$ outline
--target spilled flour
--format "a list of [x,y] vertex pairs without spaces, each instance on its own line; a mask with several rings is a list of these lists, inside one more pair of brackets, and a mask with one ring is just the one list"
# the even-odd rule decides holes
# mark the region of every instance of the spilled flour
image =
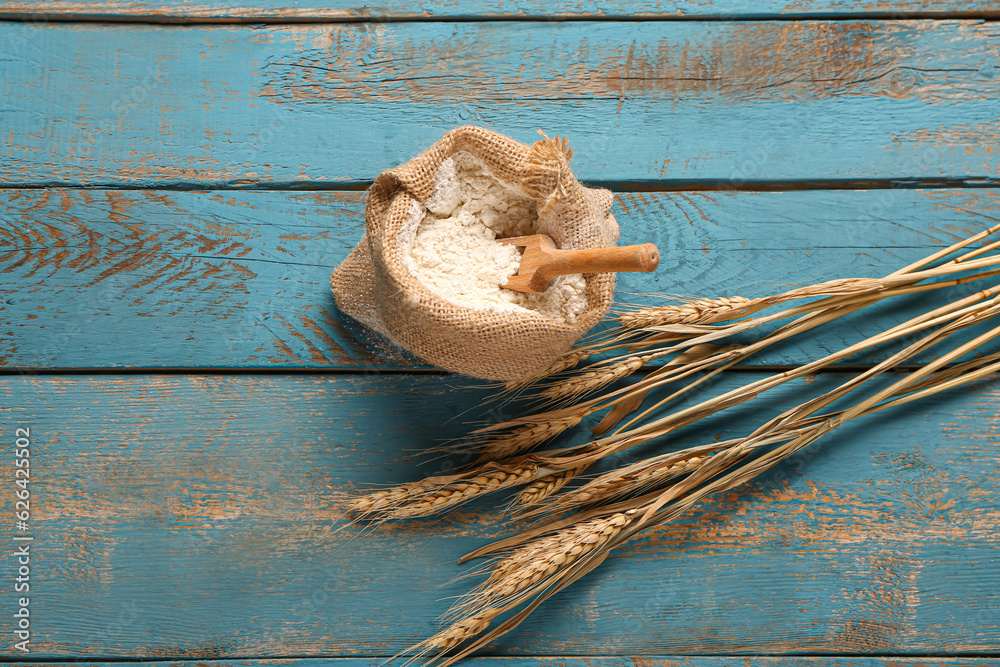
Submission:
[[555,279],[549,289],[539,294],[526,294],[500,288],[509,276],[518,272],[520,252],[517,248],[499,243],[495,238],[536,234],[538,218],[535,202],[518,190],[497,180],[482,162],[467,153],[460,152],[444,161],[438,171],[435,193],[426,203],[426,208],[415,204],[412,214],[415,225],[415,232],[407,262],[410,269],[424,284],[450,301],[468,307],[496,310],[530,309],[561,323],[574,323],[587,306],[585,281],[582,275],[561,276]]

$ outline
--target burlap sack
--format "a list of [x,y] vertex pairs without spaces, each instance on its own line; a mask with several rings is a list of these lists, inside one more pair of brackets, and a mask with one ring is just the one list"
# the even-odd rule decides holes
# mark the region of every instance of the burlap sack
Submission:
[[538,233],[548,234],[560,248],[610,247],[618,244],[618,225],[609,211],[613,199],[610,190],[583,188],[570,171],[565,143],[546,139],[527,146],[484,128],[465,126],[450,131],[425,152],[401,166],[380,174],[369,191],[366,212],[366,231],[360,242],[331,275],[331,287],[339,309],[425,360],[446,370],[481,378],[504,381],[525,379],[545,370],[605,315],[612,301],[615,274],[586,274],[587,307],[574,324],[559,323],[533,310],[502,311],[474,308],[455,303],[425,287],[405,264],[416,231],[411,209],[414,201],[423,204],[433,196],[437,182],[436,175],[443,161],[458,151],[465,151],[482,160],[497,179],[518,186],[538,204]]

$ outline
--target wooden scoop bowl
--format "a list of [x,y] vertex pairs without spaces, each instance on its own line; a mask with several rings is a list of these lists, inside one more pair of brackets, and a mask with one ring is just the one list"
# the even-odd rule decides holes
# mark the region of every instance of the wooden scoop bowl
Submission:
[[653,272],[659,265],[659,252],[656,246],[650,243],[620,247],[585,249],[557,249],[550,236],[538,234],[519,237],[496,239],[501,243],[524,248],[517,274],[510,277],[501,287],[524,293],[537,293],[545,291],[555,277],[570,274],[616,272]]

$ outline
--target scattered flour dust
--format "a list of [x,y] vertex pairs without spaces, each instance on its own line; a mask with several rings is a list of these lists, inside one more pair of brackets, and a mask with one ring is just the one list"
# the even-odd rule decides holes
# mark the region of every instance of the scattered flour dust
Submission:
[[520,261],[520,249],[497,242],[496,238],[535,234],[538,219],[535,202],[517,188],[499,181],[480,160],[465,152],[459,152],[442,164],[436,175],[437,182],[434,194],[426,203],[426,207],[416,204],[411,215],[414,227],[414,236],[407,262],[411,270],[426,286],[453,302],[466,307],[496,310],[531,309],[560,323],[574,323],[587,306],[585,281],[582,275],[561,276],[555,279],[549,289],[539,294],[526,294],[498,287],[510,276],[517,273]]

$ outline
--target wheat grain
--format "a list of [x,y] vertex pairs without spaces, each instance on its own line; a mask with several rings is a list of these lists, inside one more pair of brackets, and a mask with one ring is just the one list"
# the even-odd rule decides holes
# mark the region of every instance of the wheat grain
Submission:
[[579,413],[528,424],[503,435],[495,437],[482,443],[479,447],[481,454],[481,460],[503,460],[525,451],[579,424],[583,419],[595,410],[583,410]]
[[561,357],[544,373],[544,376],[552,375],[574,367],[583,361],[595,354],[597,350],[589,349],[582,349],[580,350],[572,350]]
[[525,597],[549,587],[570,567],[603,548],[630,523],[637,512],[631,509],[625,512],[583,521],[535,540],[517,549],[494,565],[489,578],[467,594],[446,613],[445,617],[466,617],[449,627],[454,633],[441,637],[442,648],[451,648],[462,640],[450,643],[451,639],[463,636],[463,628],[476,627],[480,633],[487,625],[481,621],[488,614],[495,614],[519,604]]
[[585,468],[580,467],[553,473],[534,480],[518,493],[514,501],[514,505],[532,505],[550,496],[564,486]]
[[558,400],[577,395],[586,394],[635,372],[651,361],[673,354],[678,355],[664,365],[656,374],[661,376],[665,373],[672,373],[674,377],[685,377],[692,372],[697,364],[711,360],[717,363],[740,356],[742,348],[738,346],[720,346],[708,344],[698,344],[678,354],[673,346],[642,355],[634,355],[600,365],[590,366],[596,369],[587,371],[558,383],[539,393],[538,397],[550,400]]
[[618,314],[616,318],[624,328],[631,329],[674,324],[710,324],[729,320],[739,316],[756,303],[756,301],[740,297],[723,297],[716,299],[694,299],[682,305],[663,306],[642,308],[633,311]]
[[421,482],[414,482],[374,492],[353,498],[347,504],[345,509],[352,514],[361,515],[386,511],[410,500],[421,497],[438,486]]
[[631,356],[596,370],[584,372],[576,376],[567,379],[539,393],[539,397],[554,400],[584,394],[611,383],[628,375],[640,369],[648,361],[648,357]]
[[585,360],[597,353],[600,350],[594,349],[580,349],[569,351],[558,359],[547,369],[527,379],[509,381],[505,384],[505,388],[509,390],[516,389],[536,382],[550,376],[577,366],[580,362]]
[[523,484],[538,476],[549,474],[552,470],[532,464],[507,470],[494,469],[442,484],[437,484],[426,481],[403,485],[356,498],[347,505],[347,511],[366,517],[376,517],[380,519],[398,519],[428,516],[463,503],[476,496],[502,489]]
[[609,473],[582,488],[574,490],[559,497],[553,505],[553,509],[564,510],[568,508],[604,500],[688,473],[700,467],[713,454],[709,453],[701,456],[697,455],[664,463],[656,463],[623,474]]
[[630,523],[634,512],[629,512],[588,520],[561,530],[551,535],[544,537],[514,551],[511,555],[497,563],[491,577],[474,593],[480,604],[495,598],[506,598],[521,592],[545,578],[551,576],[604,545]]
[[461,503],[477,495],[525,483],[533,478],[538,470],[536,466],[513,469],[510,473],[498,470],[487,474],[481,474],[464,481],[454,482],[443,486],[417,499],[412,503],[395,508],[389,518],[401,518],[426,516]]
[[467,639],[482,633],[489,625],[492,619],[498,614],[499,610],[490,609],[482,611],[476,615],[457,621],[446,629],[426,640],[425,644],[429,647],[438,649],[443,652],[451,649]]
[[515,550],[508,556],[496,562],[488,579],[469,592],[447,613],[445,617],[454,617],[461,614],[471,618],[477,616],[487,609],[505,608],[517,603],[516,596],[545,578],[553,576],[606,544],[632,521],[635,509],[622,513],[583,521],[534,540]]

